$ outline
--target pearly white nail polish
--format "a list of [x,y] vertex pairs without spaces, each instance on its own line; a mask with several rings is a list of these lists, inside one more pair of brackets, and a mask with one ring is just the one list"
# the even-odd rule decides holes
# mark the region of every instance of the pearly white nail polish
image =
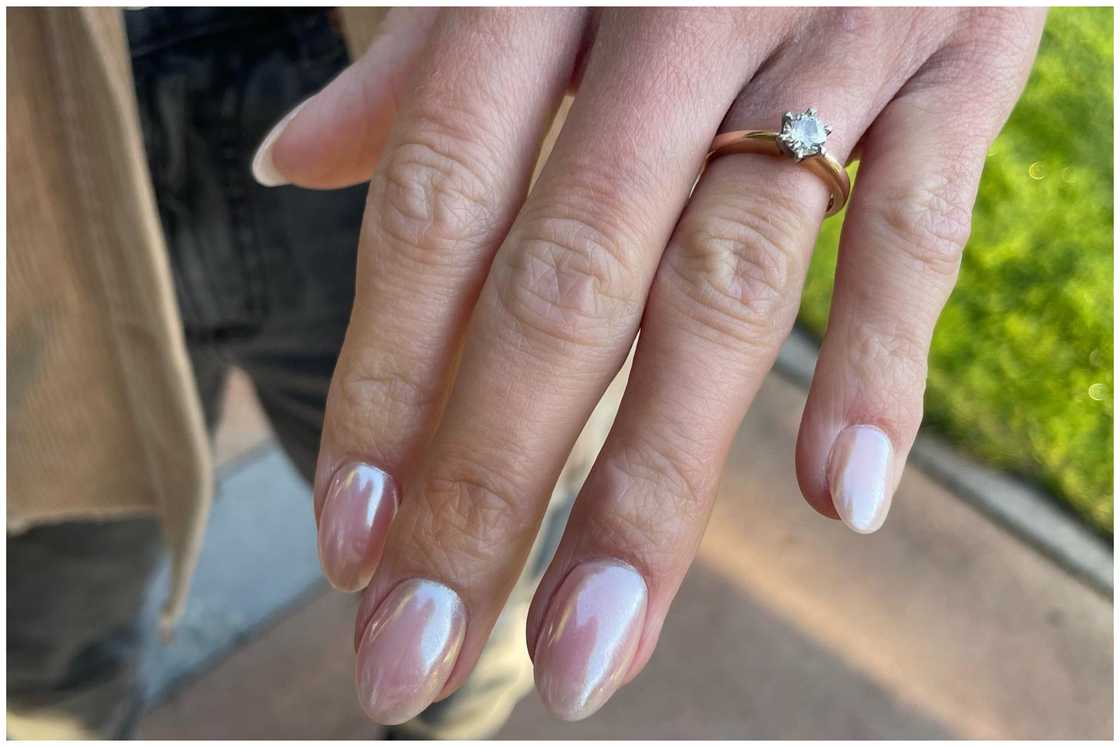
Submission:
[[536,686],[544,703],[556,717],[570,721],[586,718],[602,707],[621,685],[637,651],[644,625],[648,593],[644,578],[631,566],[614,560],[595,560],[582,563],[572,570],[556,592],[540,632],[534,657]]
[[450,675],[464,641],[466,628],[466,611],[458,595],[447,586],[428,579],[410,579],[399,584],[381,603],[371,619],[361,639],[356,662],[356,683],[361,706],[371,719],[383,725],[395,725],[413,718],[434,701]]
[[359,591],[367,585],[379,562],[398,504],[398,490],[392,477],[381,469],[368,464],[353,462],[339,469],[328,487],[318,528],[318,547],[321,566],[329,582],[338,590],[349,592]]
[[313,99],[309,98],[288,112],[268,133],[259,146],[252,161],[252,174],[255,180],[262,185],[268,187],[282,186],[288,184],[289,180],[276,169],[272,157],[272,148],[292,120]]
[[893,446],[886,434],[876,426],[854,425],[843,430],[836,439],[829,458],[827,474],[828,484],[833,503],[844,524],[856,532],[866,534],[878,530],[884,522],[892,501],[891,480],[893,465]]

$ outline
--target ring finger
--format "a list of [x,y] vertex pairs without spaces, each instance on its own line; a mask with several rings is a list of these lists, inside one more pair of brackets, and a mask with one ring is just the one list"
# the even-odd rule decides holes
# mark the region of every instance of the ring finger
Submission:
[[[665,615],[702,537],[728,448],[742,418],[796,316],[802,283],[829,193],[819,178],[787,158],[739,154],[714,159],[699,182],[668,246],[652,288],[628,388],[609,438],[576,504],[560,547],[538,590],[529,616],[528,635],[541,697],[556,715],[572,720],[590,715],[643,666],[654,648]],[[722,130],[775,128],[783,110],[815,105],[835,128],[828,146],[841,161],[910,72],[905,66],[889,66],[871,51],[830,45],[815,58],[799,48],[777,58],[743,91]]]

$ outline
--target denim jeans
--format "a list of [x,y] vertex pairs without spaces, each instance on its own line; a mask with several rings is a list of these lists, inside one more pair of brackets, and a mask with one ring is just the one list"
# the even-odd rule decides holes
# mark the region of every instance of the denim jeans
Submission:
[[[190,356],[209,428],[218,421],[222,386],[232,366],[248,372],[280,444],[305,478],[312,478],[329,383],[345,332],[354,292],[354,269],[366,186],[328,192],[262,187],[251,178],[250,164],[255,148],[273,124],[298,103],[322,87],[349,63],[343,39],[326,9],[149,8],[125,13],[142,130]],[[77,730],[109,737],[126,735],[140,710],[136,667],[144,631],[138,615],[161,552],[159,528],[155,519],[46,525],[8,539],[8,663],[9,711],[52,713],[73,721]],[[520,585],[474,676],[457,695],[432,707],[411,725],[414,735],[480,737],[493,730],[532,683],[524,670],[523,619],[533,585]]]

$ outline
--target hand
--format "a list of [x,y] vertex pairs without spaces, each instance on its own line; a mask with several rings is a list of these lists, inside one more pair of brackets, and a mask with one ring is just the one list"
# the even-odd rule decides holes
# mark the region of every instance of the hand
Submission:
[[[525,561],[553,485],[576,436],[641,329],[633,371],[614,426],[573,510],[563,540],[535,596],[527,631],[542,697],[562,719],[587,717],[643,668],[702,535],[730,442],[798,312],[800,288],[829,195],[821,179],[789,158],[736,154],[714,159],[690,194],[709,145],[719,131],[778,127],[782,113],[814,106],[833,129],[827,148],[843,163],[858,146],[862,162],[843,232],[831,317],[802,421],[796,454],[798,483],[810,505],[861,533],[881,526],[920,422],[928,346],[937,316],[953,286],[986,153],[1024,84],[1043,25],[1044,11],[1017,9],[774,9],[540,9],[395,11],[367,55],[292,118],[263,148],[258,174],[307,186],[334,187],[371,178],[352,320],[331,388],[315,485],[323,569],[339,589],[366,589],[357,622],[359,695],[369,716],[383,723],[402,722],[465,681]],[[575,102],[533,192],[525,196],[539,145],[566,90],[579,87]]]

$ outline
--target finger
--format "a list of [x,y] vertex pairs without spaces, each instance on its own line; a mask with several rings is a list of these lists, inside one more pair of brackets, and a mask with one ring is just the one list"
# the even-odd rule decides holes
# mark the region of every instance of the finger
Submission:
[[[705,48],[733,40],[714,14],[694,15],[685,32],[663,23],[669,12],[630,14],[626,24],[604,15],[578,95],[546,167],[499,252],[476,309],[452,397],[416,480],[408,488],[382,564],[367,591],[360,618],[358,689],[368,714],[382,722],[407,718],[439,692],[453,691],[470,672],[522,567],[559,471],[588,415],[624,359],[636,331],[649,282],[719,120],[742,82],[722,74]],[[402,682],[385,683],[385,664],[405,657],[388,630],[420,625],[449,630],[445,616],[438,626],[429,618],[393,617],[398,595],[417,579],[459,599],[467,622],[452,656],[408,683],[414,696],[405,700]]]
[[[795,319],[803,278],[829,195],[822,179],[789,160],[757,155],[728,155],[714,160],[703,175],[664,255],[647,306],[633,370],[615,425],[576,504],[563,539],[531,607],[527,632],[541,697],[555,714],[566,719],[584,718],[597,711],[621,684],[637,674],[651,655],[665,617],[704,532],[728,449],[743,417]],[[815,104],[834,129],[828,149],[842,160],[906,74],[905,70],[869,54],[856,43],[839,43],[822,50],[780,52],[744,90],[722,130],[775,127],[785,109]]]
[[393,8],[386,13],[365,53],[322,90],[297,106],[276,124],[263,140],[253,159],[252,172],[257,182],[269,187],[289,184],[318,189],[340,188],[367,181],[379,157],[399,105],[399,99],[438,12],[437,8]]
[[522,200],[540,142],[566,86],[579,40],[581,11],[559,9],[546,11],[496,10],[446,11],[434,24],[427,47],[412,78],[410,98],[401,111],[370,186],[359,249],[355,304],[329,394],[315,482],[321,563],[330,582],[340,589],[355,590],[365,585],[377,564],[397,501],[397,484],[406,481],[420,451],[432,434],[448,388],[461,333],[493,255]]
[[1002,24],[987,26],[993,17],[987,11],[966,26],[983,43],[950,46],[930,60],[883,112],[866,136],[858,183],[844,226],[830,317],[804,414],[797,447],[798,478],[807,500],[823,514],[840,517],[855,532],[870,533],[882,526],[921,419],[929,347],[936,320],[954,284],[987,151],[1022,88],[1041,29],[1039,14],[1017,12],[1015,23],[1032,25],[1026,34]]

